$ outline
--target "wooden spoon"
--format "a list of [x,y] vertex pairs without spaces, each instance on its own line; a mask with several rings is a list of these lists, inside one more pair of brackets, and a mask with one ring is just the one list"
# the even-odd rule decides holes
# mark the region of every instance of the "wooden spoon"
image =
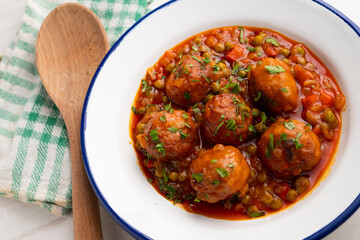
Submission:
[[71,152],[72,182],[72,196],[74,231],[75,240],[81,239],[102,239],[102,234],[98,202],[88,180],[84,167],[81,155],[80,140],[80,131],[81,117],[84,100],[91,80],[99,64],[109,48],[109,44],[107,40],[106,33],[101,23],[95,14],[84,6],[74,3],[68,3],[59,6],[52,11],[44,21],[39,32],[36,47],[36,62],[38,70],[44,86],[63,116],[67,129],[69,137]]

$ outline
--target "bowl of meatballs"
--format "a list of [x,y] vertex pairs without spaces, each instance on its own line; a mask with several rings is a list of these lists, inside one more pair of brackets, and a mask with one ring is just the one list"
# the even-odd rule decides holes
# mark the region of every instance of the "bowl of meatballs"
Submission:
[[[137,239],[200,238],[214,239],[241,236],[247,239],[272,238],[319,239],[333,231],[360,206],[360,178],[356,170],[360,165],[353,157],[357,155],[356,138],[360,133],[355,124],[359,108],[357,92],[360,86],[354,79],[360,74],[360,69],[350,67],[360,60],[360,29],[337,10],[321,2],[289,1],[282,0],[249,2],[231,0],[222,6],[216,1],[184,1],[171,1],[145,16],[124,34],[112,48],[103,61],[93,79],[84,105],[81,138],[85,166],[91,183],[101,203],[120,226]],[[300,21],[306,12],[313,25]],[[244,10],[250,7],[258,9],[257,14]],[[184,13],[197,18],[183,17]],[[206,11],[199,11],[206,4]],[[341,51],[337,50],[336,45],[341,45]],[[243,9],[240,15],[235,9]]]

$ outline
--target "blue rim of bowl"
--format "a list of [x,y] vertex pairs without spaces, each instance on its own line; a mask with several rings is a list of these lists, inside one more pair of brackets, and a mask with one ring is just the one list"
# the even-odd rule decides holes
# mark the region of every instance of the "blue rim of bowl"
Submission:
[[[110,55],[111,55],[129,32],[145,19],[157,11],[179,0],[171,0],[148,13],[127,30],[116,42],[105,56],[95,73],[90,85],[85,99],[82,113],[80,134],[81,136],[81,148],[86,172],[90,182],[101,204],[115,221],[128,233],[136,239],[151,239],[151,238],[130,225],[115,212],[108,203],[98,187],[92,175],[87,155],[85,144],[85,136],[86,124],[87,108],[92,89],[99,73]],[[337,217],[331,222],[321,229],[304,239],[310,240],[317,239],[321,239],[326,236],[337,228],[349,218],[360,206],[360,193],[353,202]],[[360,28],[351,20],[338,10],[329,4],[321,0],[311,0],[333,13],[350,26],[360,38]]]

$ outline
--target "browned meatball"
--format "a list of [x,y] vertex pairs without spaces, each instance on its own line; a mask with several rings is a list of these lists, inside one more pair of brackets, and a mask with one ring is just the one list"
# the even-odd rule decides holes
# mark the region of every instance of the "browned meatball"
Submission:
[[244,142],[245,142],[249,134],[248,129],[253,120],[250,107],[241,96],[234,94],[222,94],[214,96],[205,106],[205,109],[201,126],[203,133],[207,139],[215,143],[220,143],[234,145],[239,145]]
[[199,142],[197,126],[195,122],[187,112],[180,110],[173,110],[171,113],[167,111],[154,112],[143,118],[138,124],[139,134],[137,135],[137,139],[142,148],[153,158],[160,161],[179,160],[185,158],[191,154],[193,149]]
[[289,66],[280,59],[266,58],[249,73],[249,94],[254,103],[260,107],[275,113],[294,110],[297,106],[299,100],[297,87]]
[[322,153],[320,143],[318,137],[305,123],[295,120],[286,120],[282,121],[279,121],[270,126],[263,134],[258,145],[258,149],[262,161],[275,176],[285,178],[290,178],[298,175],[315,167],[320,161]]
[[206,202],[213,203],[225,199],[235,193],[239,193],[240,195],[244,195],[248,189],[247,181],[250,173],[249,167],[245,159],[237,148],[230,146],[224,146],[219,144],[210,149],[201,151],[198,155],[196,159],[194,159],[190,166],[190,182],[192,186],[197,192],[197,198]]
[[208,79],[211,68],[209,63],[199,56],[186,56],[179,60],[179,61],[175,68],[166,81],[165,90],[166,95],[174,102],[182,106],[188,106],[194,103],[199,102],[203,99],[210,89],[210,80]]

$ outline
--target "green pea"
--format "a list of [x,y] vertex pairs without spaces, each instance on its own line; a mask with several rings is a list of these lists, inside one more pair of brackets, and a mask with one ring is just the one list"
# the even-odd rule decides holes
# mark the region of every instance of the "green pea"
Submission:
[[246,77],[247,73],[245,71],[241,70],[238,72],[238,76],[240,76],[242,78]]
[[282,61],[288,65],[290,65],[290,60],[286,58],[283,58]]
[[290,50],[286,48],[282,48],[284,49],[281,49],[280,53],[286,58],[290,55]]
[[224,52],[225,48],[225,47],[224,43],[219,42],[214,45],[214,50],[219,53],[220,53]]
[[197,45],[199,45],[201,42],[201,38],[198,37],[194,39],[194,43]]
[[257,35],[260,35],[264,40],[267,36],[267,34],[265,32],[261,32]]
[[187,174],[185,170],[182,171],[182,173],[181,171],[179,175],[178,173],[178,179],[180,182],[184,182],[186,180],[187,176]]
[[165,67],[166,72],[167,71],[168,72],[172,72],[175,66],[175,64],[173,63],[171,63],[169,64]]
[[307,65],[305,64],[307,63],[305,58],[303,57],[301,57],[297,59],[297,63],[303,66]]
[[208,94],[204,99],[205,104],[206,103],[210,101],[214,96],[212,94]]
[[221,84],[216,82],[213,82],[211,85],[211,87],[212,91],[216,92],[220,91],[221,87]]
[[257,125],[256,123],[254,127],[255,129],[258,133],[262,133],[265,132],[267,128],[266,127],[264,123],[257,123]]
[[264,191],[260,198],[260,199],[265,205],[270,206],[273,200],[273,198],[272,194],[267,191]]
[[270,208],[274,209],[272,210],[277,210],[281,208],[282,206],[283,205],[281,200],[277,198],[274,198],[271,204],[270,203]]
[[154,83],[155,88],[160,89],[164,89],[165,85],[165,81],[162,79],[158,79],[160,80],[156,80]]
[[169,103],[168,102],[168,100],[167,96],[163,96],[162,98],[162,102],[165,104]]
[[334,128],[337,127],[338,123],[338,120],[333,112],[330,108],[326,108],[321,115],[321,119],[324,121],[328,123],[330,128]]
[[297,178],[294,185],[295,185],[296,192],[300,193],[299,194],[303,193],[309,188],[310,184],[310,182],[308,178],[301,176]]
[[225,50],[227,51],[233,48],[233,44],[230,42],[225,42]]
[[254,117],[258,117],[260,113],[259,109],[255,108],[252,109],[252,114]]
[[297,52],[298,54],[303,56],[305,53],[305,51],[302,47],[298,46],[297,48]]
[[241,201],[242,204],[247,205],[250,203],[251,197],[248,195],[244,195],[246,196],[242,198]]
[[298,194],[294,189],[290,189],[288,192],[286,197],[288,201],[295,201],[297,199],[298,195]]
[[257,46],[262,44],[264,39],[261,35],[258,35],[254,37],[253,42],[252,40],[253,45]]
[[210,53],[209,52],[205,52],[201,55],[205,58],[210,58]]
[[174,182],[177,181],[178,175],[178,173],[176,172],[171,172],[169,175],[169,179]]
[[250,146],[249,144],[246,148],[246,152],[252,155],[255,154],[257,149],[255,145],[250,144]]

